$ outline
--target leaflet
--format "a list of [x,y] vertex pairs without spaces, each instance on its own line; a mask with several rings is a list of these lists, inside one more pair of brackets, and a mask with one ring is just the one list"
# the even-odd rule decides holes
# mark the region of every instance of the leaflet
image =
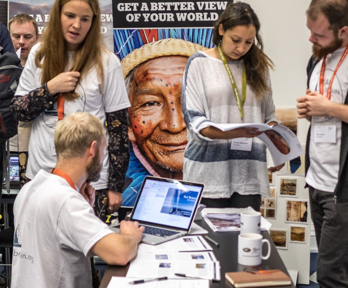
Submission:
[[[138,287],[145,288],[209,288],[209,280],[193,279],[195,280],[187,279],[182,280],[176,279],[167,279],[169,280],[158,281],[154,281],[143,283]],[[130,284],[131,281],[144,279],[146,278],[134,278],[116,277],[112,277],[112,278],[107,287],[108,288],[117,288],[121,287],[124,288],[131,287],[133,288],[139,286],[137,285]],[[146,279],[149,279],[147,276]]]
[[[182,277],[174,275],[177,273],[188,275],[195,277],[199,277],[216,280],[220,280],[220,263],[216,259],[212,252],[208,253],[211,255],[206,255],[206,253],[199,252],[197,253],[189,253],[157,254],[150,256],[143,255],[134,259],[131,263],[127,273],[126,277],[145,277],[149,278],[156,277],[164,277],[182,279]],[[173,255],[175,254],[187,254],[185,255]]]
[[[202,216],[205,221],[214,232],[223,232],[240,231],[240,212],[245,211],[255,211],[250,207],[246,208],[205,208],[202,212]],[[261,216],[261,230],[269,230],[271,226],[271,223],[267,221],[264,217]]]
[[[264,124],[251,123],[237,124],[222,124],[210,123],[210,125],[219,129],[222,131],[226,131],[235,129],[240,128],[258,128],[259,131],[265,132],[255,138],[262,140],[269,150],[273,160],[274,165],[277,166],[300,156],[304,154],[304,152],[299,141],[294,133],[290,129],[285,126],[278,124],[271,126]],[[240,150],[246,150],[244,148]]]
[[212,248],[202,236],[195,236],[190,235],[182,237],[173,240],[156,245],[150,245],[142,243],[139,246],[138,253],[145,252],[156,252],[160,251],[173,252],[177,252],[200,251],[212,251]]

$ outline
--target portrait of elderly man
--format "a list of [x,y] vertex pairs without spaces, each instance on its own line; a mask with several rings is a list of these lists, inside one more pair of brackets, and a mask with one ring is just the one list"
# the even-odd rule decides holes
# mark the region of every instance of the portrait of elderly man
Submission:
[[186,127],[183,117],[181,105],[181,86],[183,75],[188,57],[198,51],[206,50],[206,48],[188,41],[170,38],[147,44],[131,52],[121,61],[128,95],[131,105],[129,109],[129,123],[128,132],[131,143],[130,150],[130,161],[126,177],[129,184],[123,193],[123,206],[133,206],[144,178],[148,175],[177,179],[182,179],[184,152],[187,143],[186,132]]

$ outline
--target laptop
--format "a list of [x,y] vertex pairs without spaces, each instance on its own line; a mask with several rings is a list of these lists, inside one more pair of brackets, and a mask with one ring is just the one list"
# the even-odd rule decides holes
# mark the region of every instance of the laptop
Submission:
[[146,176],[141,187],[129,221],[138,221],[140,225],[145,227],[142,242],[154,245],[168,241],[182,236],[189,233],[199,204],[201,199],[204,186],[203,184],[184,181],[173,179],[160,178],[151,176]]

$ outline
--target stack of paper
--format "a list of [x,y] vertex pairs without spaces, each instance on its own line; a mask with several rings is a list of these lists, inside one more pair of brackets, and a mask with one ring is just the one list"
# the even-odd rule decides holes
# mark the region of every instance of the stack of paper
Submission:
[[210,245],[200,236],[187,236],[157,245],[152,245],[140,244],[137,257],[131,262],[127,275],[127,277],[159,277],[166,276],[169,278],[180,278],[177,273],[199,278],[199,277],[209,279],[220,280],[220,265],[215,256]]

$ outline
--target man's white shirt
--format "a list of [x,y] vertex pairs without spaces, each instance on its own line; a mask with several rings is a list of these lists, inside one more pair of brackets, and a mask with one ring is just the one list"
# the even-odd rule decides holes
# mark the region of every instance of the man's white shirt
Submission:
[[[310,165],[306,179],[307,184],[318,190],[329,192],[333,192],[337,184],[338,179],[342,129],[342,121],[338,118],[326,116],[316,117],[313,116],[311,121],[310,150],[309,148]],[[348,90],[348,58],[347,56],[339,68],[333,82],[331,96],[331,101],[343,104]],[[331,78],[343,53],[346,48],[342,48],[327,56],[324,82],[324,96],[326,96]],[[319,91],[319,85],[320,71],[322,66],[323,60],[321,60],[314,69],[311,76],[309,88],[312,91]]]
[[59,176],[40,170],[36,177],[22,188],[14,203],[15,231],[13,253],[12,288],[31,287],[49,287],[74,288],[79,287],[83,288],[92,286],[92,282],[89,255],[89,251],[99,240],[112,232],[105,223],[95,216],[92,208],[79,192],[71,188],[67,181]]

